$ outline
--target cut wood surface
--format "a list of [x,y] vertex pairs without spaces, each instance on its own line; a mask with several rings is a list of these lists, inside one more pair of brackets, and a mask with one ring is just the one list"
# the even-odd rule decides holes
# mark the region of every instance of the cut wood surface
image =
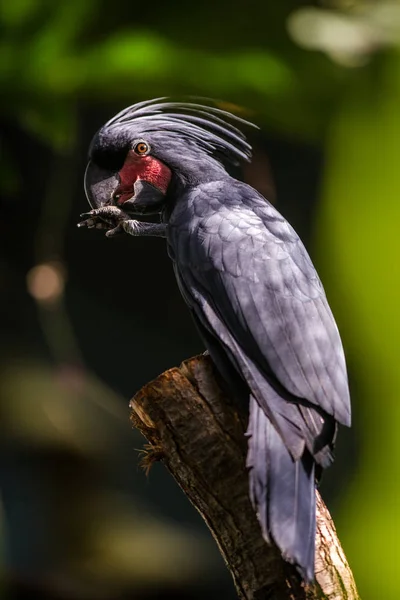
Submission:
[[248,495],[248,476],[245,464],[247,448],[246,430],[247,424],[246,407],[239,406],[235,400],[224,395],[217,383],[212,363],[208,356],[201,355],[185,361],[179,368],[172,368],[142,388],[130,402],[132,424],[148,439],[149,444],[145,462],[149,466],[153,461],[162,460],[187,496],[203,517],[215,539],[233,578],[239,598],[247,600],[355,600],[359,598],[353,576],[337,536],[332,518],[317,491],[316,584],[311,586],[304,586],[294,567],[284,561],[276,547],[267,544],[262,538],[260,527]]

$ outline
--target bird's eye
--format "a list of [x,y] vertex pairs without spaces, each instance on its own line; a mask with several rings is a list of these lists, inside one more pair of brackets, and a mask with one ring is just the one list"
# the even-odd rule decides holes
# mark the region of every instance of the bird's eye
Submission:
[[134,149],[135,152],[140,155],[143,155],[149,152],[149,148],[148,144],[142,141],[141,141],[137,143]]

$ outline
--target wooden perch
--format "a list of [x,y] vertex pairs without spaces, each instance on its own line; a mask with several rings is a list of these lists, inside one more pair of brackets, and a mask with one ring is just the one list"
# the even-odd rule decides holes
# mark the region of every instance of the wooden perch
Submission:
[[180,368],[170,369],[142,388],[131,401],[131,420],[148,440],[150,449],[145,461],[148,466],[155,460],[162,460],[190,500],[204,518],[214,537],[233,577],[239,598],[243,600],[354,600],[359,599],[354,579],[337,536],[333,522],[318,492],[317,499],[316,585],[303,586],[295,568],[284,561],[276,547],[265,544],[248,493],[248,478],[245,466],[247,443],[245,435],[247,423],[246,411],[222,393],[216,381],[209,357],[201,355],[184,362]]

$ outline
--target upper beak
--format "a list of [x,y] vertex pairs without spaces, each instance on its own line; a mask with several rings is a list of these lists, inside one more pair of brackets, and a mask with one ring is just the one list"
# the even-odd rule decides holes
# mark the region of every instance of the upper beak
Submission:
[[111,204],[112,202],[113,194],[119,184],[118,174],[114,172],[99,168],[93,162],[89,161],[86,170],[84,180],[84,185],[85,191],[88,201],[92,208],[99,208],[107,204]]

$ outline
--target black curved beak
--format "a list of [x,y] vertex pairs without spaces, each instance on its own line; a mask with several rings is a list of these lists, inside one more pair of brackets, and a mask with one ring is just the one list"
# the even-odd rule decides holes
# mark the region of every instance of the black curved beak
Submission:
[[118,174],[112,171],[105,170],[100,168],[91,161],[90,160],[85,171],[84,182],[84,187],[87,199],[92,208],[99,208],[113,203],[113,194],[119,184]]
[[118,206],[129,213],[138,215],[151,214],[156,214],[160,211],[165,201],[165,193],[157,188],[147,181],[138,179],[133,185],[128,185],[128,189],[121,187],[119,173],[101,168],[90,160],[86,169],[84,180],[84,186],[87,199],[92,209],[97,209],[102,207],[111,205]]

